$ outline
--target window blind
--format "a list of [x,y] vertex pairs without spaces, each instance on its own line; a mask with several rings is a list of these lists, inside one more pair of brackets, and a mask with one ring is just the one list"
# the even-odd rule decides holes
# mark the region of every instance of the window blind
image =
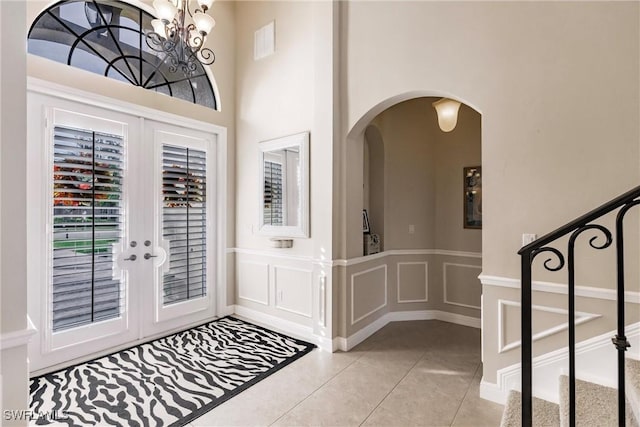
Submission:
[[264,223],[272,225],[283,225],[283,187],[282,164],[265,160],[264,165],[264,174],[265,178],[264,187]]
[[52,315],[54,332],[86,324],[119,317],[123,306],[123,277],[116,267],[115,248],[120,244],[123,234],[123,209],[122,202],[124,154],[124,142],[121,136],[55,125],[53,145],[53,215],[52,232],[53,236],[52,285]]
[[163,275],[163,303],[167,305],[205,296],[206,292],[206,157],[205,151],[164,144],[163,149],[162,188],[163,202],[162,223],[164,240],[169,241],[169,270]]

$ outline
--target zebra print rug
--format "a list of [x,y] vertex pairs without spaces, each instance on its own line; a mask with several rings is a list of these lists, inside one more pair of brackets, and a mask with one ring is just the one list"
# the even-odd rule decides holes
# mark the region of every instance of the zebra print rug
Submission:
[[35,414],[50,415],[31,420],[31,424],[40,425],[59,423],[75,426],[97,425],[162,426],[182,426],[311,351],[314,345],[263,328],[232,317],[225,317],[195,328],[166,337],[68,368],[32,379],[30,383],[30,409]]

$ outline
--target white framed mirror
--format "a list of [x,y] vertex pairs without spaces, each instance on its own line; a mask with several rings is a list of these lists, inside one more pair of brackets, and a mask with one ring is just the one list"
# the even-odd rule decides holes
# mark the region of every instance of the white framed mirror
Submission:
[[309,131],[297,134],[262,142],[259,146],[260,184],[261,191],[259,215],[259,234],[284,237],[309,237]]

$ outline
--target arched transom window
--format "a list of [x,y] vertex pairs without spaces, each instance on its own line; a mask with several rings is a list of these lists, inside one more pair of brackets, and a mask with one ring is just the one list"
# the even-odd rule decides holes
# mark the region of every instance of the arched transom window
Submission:
[[164,54],[155,51],[148,46],[146,40],[146,33],[152,30],[151,20],[155,18],[146,11],[125,2],[110,0],[96,1],[64,0],[53,5],[40,14],[31,27],[28,38],[28,52],[37,55],[125,82],[211,108],[216,109],[218,104],[208,75],[202,64],[197,63],[195,72],[187,73],[180,69],[171,71],[171,65]]

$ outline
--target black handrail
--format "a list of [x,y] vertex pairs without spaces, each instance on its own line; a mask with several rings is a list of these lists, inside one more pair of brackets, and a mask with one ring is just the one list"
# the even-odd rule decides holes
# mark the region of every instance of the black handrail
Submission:
[[575,427],[575,268],[574,249],[576,240],[581,233],[588,230],[598,230],[604,237],[604,243],[597,243],[598,236],[592,237],[588,242],[593,249],[604,249],[611,246],[613,239],[612,233],[604,226],[592,222],[618,209],[615,232],[617,272],[617,333],[612,341],[618,352],[618,422],[620,427],[625,426],[625,394],[624,353],[630,345],[624,333],[625,316],[624,297],[624,262],[623,223],[625,215],[631,208],[640,204],[640,185],[580,217],[524,246],[518,253],[521,257],[521,319],[522,346],[521,350],[522,382],[522,426],[531,427],[533,418],[532,398],[533,394],[532,383],[532,264],[536,256],[544,252],[549,252],[557,258],[556,263],[549,257],[543,264],[548,271],[559,271],[565,266],[565,258],[561,251],[547,245],[565,236],[570,235],[567,251],[569,340],[569,426]]

